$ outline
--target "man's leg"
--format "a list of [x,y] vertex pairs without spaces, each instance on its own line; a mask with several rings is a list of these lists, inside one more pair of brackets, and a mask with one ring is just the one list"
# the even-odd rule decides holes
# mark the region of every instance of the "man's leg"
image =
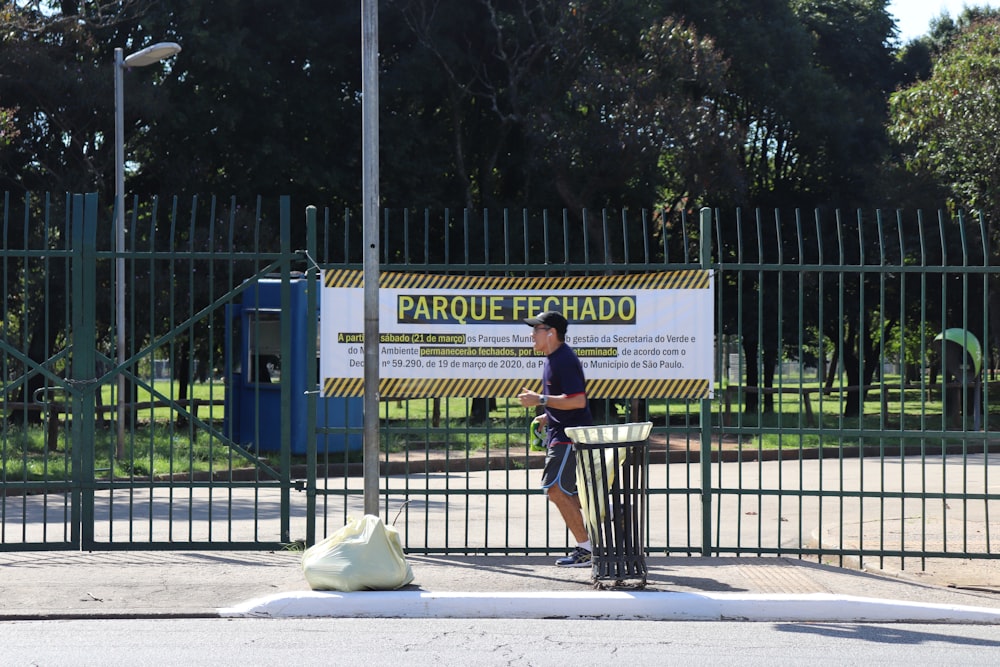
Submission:
[[590,565],[590,554],[592,547],[588,537],[581,510],[580,500],[576,494],[575,461],[574,453],[570,444],[563,443],[549,446],[543,471],[542,484],[550,501],[555,505],[568,529],[576,541],[578,548],[569,556],[556,560],[556,566],[583,567]]
[[562,491],[558,484],[554,484],[547,489],[548,498],[558,509],[567,527],[578,543],[585,543],[588,539],[578,495],[569,495]]

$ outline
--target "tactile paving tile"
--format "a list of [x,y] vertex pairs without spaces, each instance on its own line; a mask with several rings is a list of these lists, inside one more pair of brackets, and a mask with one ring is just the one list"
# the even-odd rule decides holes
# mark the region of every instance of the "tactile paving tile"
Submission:
[[740,563],[732,565],[737,571],[741,579],[745,581],[752,592],[766,594],[786,593],[791,594],[818,593],[827,592],[825,588],[820,585],[810,577],[794,568],[789,566],[787,562],[777,562],[773,565],[766,564],[759,560],[755,560],[753,566]]

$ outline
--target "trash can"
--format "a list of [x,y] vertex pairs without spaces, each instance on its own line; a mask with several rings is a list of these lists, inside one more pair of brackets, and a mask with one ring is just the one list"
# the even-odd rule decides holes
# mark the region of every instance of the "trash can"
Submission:
[[609,581],[614,586],[645,587],[647,575],[645,556],[645,536],[647,492],[646,479],[648,462],[647,447],[652,422],[566,428],[566,434],[572,439],[577,455],[577,488],[588,536],[592,544],[592,578],[597,587],[605,587]]

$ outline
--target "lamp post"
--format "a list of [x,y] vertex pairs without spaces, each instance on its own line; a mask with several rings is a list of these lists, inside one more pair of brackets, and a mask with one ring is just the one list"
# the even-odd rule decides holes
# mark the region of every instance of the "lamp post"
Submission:
[[116,239],[116,337],[117,360],[120,370],[118,376],[118,404],[117,409],[118,431],[117,456],[121,458],[124,454],[125,430],[125,411],[124,406],[125,380],[123,368],[125,360],[125,264],[124,260],[125,244],[124,183],[124,111],[123,72],[126,67],[143,67],[156,63],[181,51],[181,47],[175,42],[160,42],[124,57],[122,48],[114,49],[115,127],[115,199],[116,219],[115,223]]

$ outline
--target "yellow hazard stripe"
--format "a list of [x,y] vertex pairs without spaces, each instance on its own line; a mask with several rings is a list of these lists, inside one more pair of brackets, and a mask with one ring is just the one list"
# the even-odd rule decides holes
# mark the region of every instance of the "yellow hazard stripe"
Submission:
[[[525,290],[553,289],[566,290],[613,289],[639,289],[652,290],[675,289],[708,289],[711,285],[711,272],[707,270],[681,270],[621,275],[550,277],[454,276],[418,273],[388,272],[379,274],[380,288],[399,289]],[[324,286],[330,288],[363,288],[363,271],[349,269],[331,269],[324,272]]]
[[[537,391],[537,381],[526,381],[522,379],[442,379],[420,378],[384,378],[379,380],[379,396],[385,398],[471,397],[514,397],[526,386]],[[588,397],[593,399],[614,398],[653,398],[696,399],[709,398],[711,394],[709,381],[704,379],[676,380],[590,380],[587,384]],[[325,378],[323,384],[323,397],[358,397],[364,395],[364,383],[362,378]]]

